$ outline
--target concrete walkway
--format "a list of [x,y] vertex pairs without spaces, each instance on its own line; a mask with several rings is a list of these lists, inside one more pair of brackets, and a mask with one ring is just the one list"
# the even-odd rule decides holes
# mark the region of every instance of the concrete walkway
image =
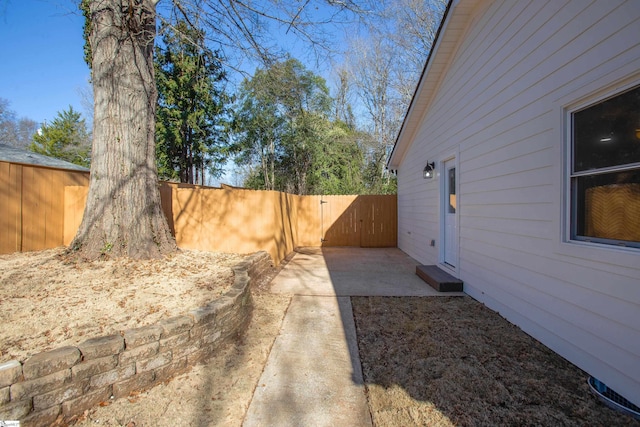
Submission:
[[[272,282],[272,292],[293,294],[292,300],[284,319],[281,331],[274,344],[244,421],[244,427],[263,426],[372,426],[371,419],[366,399],[358,350],[350,296],[442,296],[415,275],[416,261],[397,249],[323,248],[306,248],[299,251]],[[443,295],[464,295],[454,293]]]

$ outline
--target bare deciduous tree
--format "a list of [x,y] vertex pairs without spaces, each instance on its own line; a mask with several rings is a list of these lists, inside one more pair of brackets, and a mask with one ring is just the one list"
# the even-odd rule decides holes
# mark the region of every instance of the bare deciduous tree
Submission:
[[352,82],[346,67],[343,66],[337,69],[337,88],[334,103],[335,109],[334,113],[335,119],[342,121],[351,128],[355,128],[355,119],[351,103]]
[[431,48],[443,14],[447,4],[447,0],[399,0],[390,3],[389,7],[385,10],[386,20],[394,23],[395,31],[388,32],[383,36],[391,39],[396,55],[394,74],[394,87],[401,97],[404,107],[408,106],[413,94],[421,72]]
[[[85,34],[89,41],[84,53],[91,62],[94,91],[93,146],[90,187],[82,223],[70,248],[78,256],[92,259],[105,255],[150,258],[173,252],[177,248],[161,209],[155,160],[155,112],[157,96],[152,57],[156,32],[157,0],[81,0],[81,6],[87,20]],[[195,27],[205,27],[210,42],[216,43],[231,58],[233,52],[243,56],[251,55],[271,64],[275,47],[269,32],[274,30],[295,35],[317,49],[331,46],[319,27],[324,24],[340,21],[346,12],[364,12],[367,0],[285,2],[278,0],[166,0],[159,16],[169,24],[182,18]],[[331,7],[319,14],[319,6],[327,4]]]
[[87,259],[109,254],[137,258],[159,257],[177,249],[161,207],[155,158],[155,114],[157,94],[154,76],[153,50],[156,27],[156,0],[91,0],[89,4],[92,81],[94,88],[94,126],[90,185],[83,219],[71,248]]
[[369,149],[371,167],[379,178],[388,180],[389,176],[385,169],[386,161],[416,87],[419,76],[434,41],[436,32],[446,5],[446,0],[395,0],[381,3],[377,14],[368,27],[365,37],[351,37],[350,46],[345,56],[350,79],[355,88],[361,105],[369,120],[369,132],[372,136]]
[[0,98],[0,143],[22,148],[26,148],[31,142],[31,138],[38,129],[38,125],[35,121],[25,117],[17,118],[16,113],[10,109],[10,104],[8,100]]
[[385,38],[378,38],[360,39],[352,42],[352,54],[350,58],[350,68],[353,82],[356,86],[359,98],[369,119],[371,136],[371,145],[368,149],[369,161],[375,171],[370,178],[375,181],[384,179],[386,159],[393,143],[393,139],[398,129],[401,110],[396,99],[398,95],[394,90],[392,82],[395,56],[392,45]]

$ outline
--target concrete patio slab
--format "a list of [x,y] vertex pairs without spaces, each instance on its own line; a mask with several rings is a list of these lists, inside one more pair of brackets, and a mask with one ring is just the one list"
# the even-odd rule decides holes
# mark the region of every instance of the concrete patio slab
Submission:
[[294,296],[284,320],[281,332],[275,342],[263,373],[255,392],[243,425],[247,427],[278,426],[372,426],[371,419],[365,395],[353,319],[343,319],[344,314],[352,312],[349,297]]
[[327,248],[301,248],[287,265],[272,282],[272,292],[302,295],[335,296],[449,296],[464,295],[464,293],[439,293],[415,275],[415,268],[419,263],[397,248],[359,248],[329,247]]
[[275,341],[243,423],[244,427],[271,426],[342,426],[367,427],[372,425],[363,382],[350,296],[415,296],[464,295],[464,293],[438,293],[414,274],[417,262],[396,248],[374,249],[348,248],[301,248],[272,282],[271,292],[294,294],[279,335]]

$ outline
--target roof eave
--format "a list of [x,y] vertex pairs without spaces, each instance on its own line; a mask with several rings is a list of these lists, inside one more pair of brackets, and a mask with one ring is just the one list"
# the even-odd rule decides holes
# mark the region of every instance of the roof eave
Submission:
[[[457,46],[463,32],[459,27],[466,27],[469,15],[468,7],[473,8],[477,2],[472,0],[450,0],[448,4],[435,37],[433,46],[429,54],[397,137],[391,154],[387,163],[387,168],[391,170],[397,170],[411,144],[412,140],[421,120],[428,108],[433,94],[443,75],[446,71],[446,65]],[[451,28],[451,23],[454,19],[457,23]],[[462,3],[465,7],[458,7]]]

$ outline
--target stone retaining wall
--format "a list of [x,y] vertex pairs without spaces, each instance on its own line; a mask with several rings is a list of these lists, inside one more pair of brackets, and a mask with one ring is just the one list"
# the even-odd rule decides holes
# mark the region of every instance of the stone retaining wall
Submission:
[[193,310],[183,315],[163,320],[156,324],[125,331],[120,335],[105,336],[90,339],[76,347],[68,346],[34,355],[23,363],[16,360],[0,364],[0,420],[21,420],[21,426],[39,426],[52,424],[61,414],[66,420],[81,414],[86,410],[110,399],[128,396],[131,392],[146,389],[186,371],[196,364],[210,357],[228,339],[243,332],[248,324],[252,307],[250,285],[265,269],[272,265],[272,260],[266,252],[257,252],[233,267],[235,278],[233,286],[226,294],[207,305]]

